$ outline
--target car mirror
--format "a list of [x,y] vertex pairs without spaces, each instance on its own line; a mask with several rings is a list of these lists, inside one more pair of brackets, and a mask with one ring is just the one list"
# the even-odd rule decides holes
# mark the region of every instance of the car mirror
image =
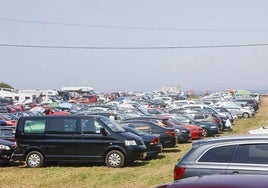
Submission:
[[100,133],[105,136],[109,134],[108,133],[105,128],[100,128]]

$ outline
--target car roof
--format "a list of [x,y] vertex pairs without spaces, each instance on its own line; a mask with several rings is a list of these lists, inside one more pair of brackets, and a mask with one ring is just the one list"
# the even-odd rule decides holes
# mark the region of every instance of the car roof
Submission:
[[20,120],[25,119],[23,120],[31,119],[29,120],[38,119],[50,119],[65,118],[72,118],[87,117],[104,117],[106,116],[98,115],[79,115],[71,114],[69,115],[53,115],[37,116],[39,115],[33,116],[26,116],[20,117]]
[[209,138],[204,139],[200,140],[193,141],[192,145],[195,146],[207,144],[218,144],[228,142],[235,142],[252,141],[267,141],[268,143],[268,135],[254,135],[246,134],[246,135],[228,136],[219,137]]

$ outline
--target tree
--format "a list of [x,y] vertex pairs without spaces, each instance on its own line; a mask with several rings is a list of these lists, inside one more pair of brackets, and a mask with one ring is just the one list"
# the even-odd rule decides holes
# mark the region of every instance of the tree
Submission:
[[13,87],[8,84],[4,83],[5,82],[0,82],[0,88],[6,88],[15,89]]

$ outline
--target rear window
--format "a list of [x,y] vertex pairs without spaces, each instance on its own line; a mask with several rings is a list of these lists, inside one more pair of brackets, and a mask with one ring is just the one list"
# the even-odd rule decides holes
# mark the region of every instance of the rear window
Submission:
[[223,163],[227,163],[230,159],[234,146],[222,146],[220,147],[216,147],[209,150],[203,155],[202,156],[198,161],[199,162],[208,162]]
[[235,158],[235,162],[240,163],[244,163],[263,164],[268,164],[268,144],[251,144],[247,145],[240,145],[237,151]]

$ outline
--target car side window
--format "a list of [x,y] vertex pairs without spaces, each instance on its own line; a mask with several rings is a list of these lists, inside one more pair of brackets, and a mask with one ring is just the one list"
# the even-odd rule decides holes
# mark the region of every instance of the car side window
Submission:
[[44,120],[26,120],[24,126],[24,130],[22,131],[26,134],[43,134],[45,131],[45,127],[46,121]]
[[85,119],[81,119],[81,125],[82,133],[85,134],[99,134],[101,133],[100,129],[103,128],[103,125],[95,119],[93,118],[89,118]]
[[47,120],[46,133],[51,134],[72,134],[77,133],[77,119],[75,118],[68,118],[64,119],[60,118],[57,118],[53,119],[49,119]]
[[151,126],[145,123],[141,123],[131,124],[130,122],[129,126],[138,130],[145,132],[151,132],[152,131]]
[[232,152],[232,151],[234,147],[233,145],[228,145],[230,146],[225,146],[217,147],[210,149],[205,153],[204,153],[198,161],[199,162],[208,162],[223,163],[227,163],[230,159]]
[[237,150],[235,157],[235,162],[240,163],[244,163],[263,164],[268,164],[268,144],[250,144],[246,145],[240,145]]

